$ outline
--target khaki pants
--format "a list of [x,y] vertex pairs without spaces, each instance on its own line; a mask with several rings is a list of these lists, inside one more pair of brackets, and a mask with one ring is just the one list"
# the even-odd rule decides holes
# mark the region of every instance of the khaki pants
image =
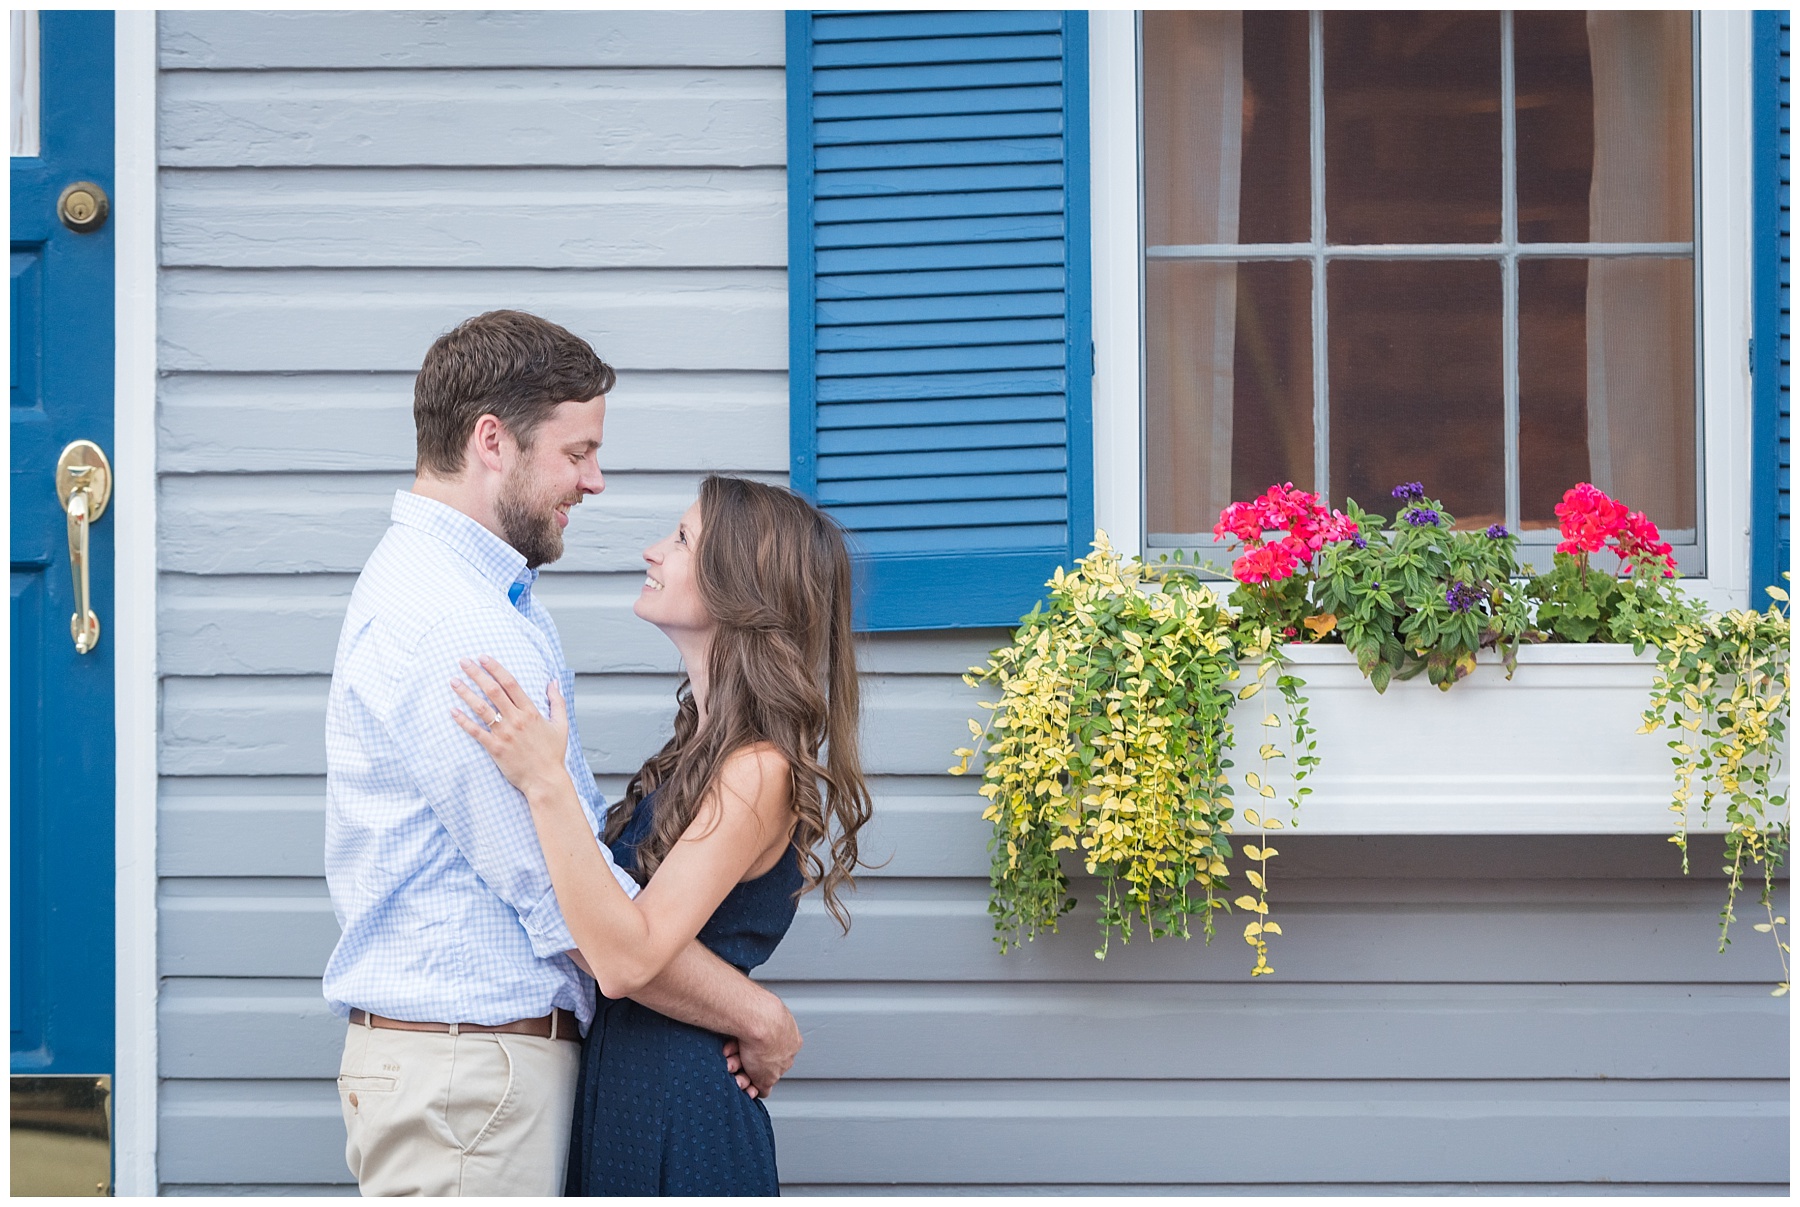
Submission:
[[514,1034],[417,1032],[349,1025],[338,1081],[340,1103],[347,1130],[346,1162],[365,1196],[558,1195],[562,1194],[581,1044]]

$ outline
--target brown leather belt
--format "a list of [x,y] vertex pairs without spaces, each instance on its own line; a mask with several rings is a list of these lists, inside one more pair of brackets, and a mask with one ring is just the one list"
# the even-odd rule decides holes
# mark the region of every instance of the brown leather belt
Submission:
[[407,1031],[445,1033],[456,1035],[463,1032],[520,1034],[541,1038],[561,1039],[577,1042],[581,1039],[578,1016],[566,1008],[557,1008],[550,1015],[493,1025],[467,1023],[455,1024],[399,1020],[370,1014],[360,1009],[351,1009],[349,1019],[352,1025]]

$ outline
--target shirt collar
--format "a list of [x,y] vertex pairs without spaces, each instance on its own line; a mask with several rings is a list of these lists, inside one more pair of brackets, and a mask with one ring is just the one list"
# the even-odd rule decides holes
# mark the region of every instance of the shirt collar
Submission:
[[441,542],[466,560],[499,591],[506,593],[515,606],[521,606],[539,572],[527,566],[525,556],[471,517],[450,505],[404,490],[398,490],[390,513],[393,522],[419,531]]

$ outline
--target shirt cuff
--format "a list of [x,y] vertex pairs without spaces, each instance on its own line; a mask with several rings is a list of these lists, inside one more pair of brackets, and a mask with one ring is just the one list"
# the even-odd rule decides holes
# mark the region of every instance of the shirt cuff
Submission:
[[521,920],[531,943],[534,955],[542,960],[576,949],[576,944],[568,928],[553,889],[546,891],[537,903]]

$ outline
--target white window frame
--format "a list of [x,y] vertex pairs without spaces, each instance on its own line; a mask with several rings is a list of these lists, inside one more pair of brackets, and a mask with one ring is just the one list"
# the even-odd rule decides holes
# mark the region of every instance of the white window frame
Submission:
[[[1751,17],[1746,11],[1702,11],[1698,16],[1697,143],[1699,276],[1701,327],[1699,343],[1704,531],[1707,573],[1682,581],[1689,594],[1718,609],[1748,605],[1751,380],[1749,368],[1752,198]],[[1140,261],[1141,134],[1138,123],[1138,13],[1128,10],[1090,13],[1091,186],[1095,372],[1093,385],[1096,523],[1123,553],[1142,556],[1145,550],[1142,287]]]

